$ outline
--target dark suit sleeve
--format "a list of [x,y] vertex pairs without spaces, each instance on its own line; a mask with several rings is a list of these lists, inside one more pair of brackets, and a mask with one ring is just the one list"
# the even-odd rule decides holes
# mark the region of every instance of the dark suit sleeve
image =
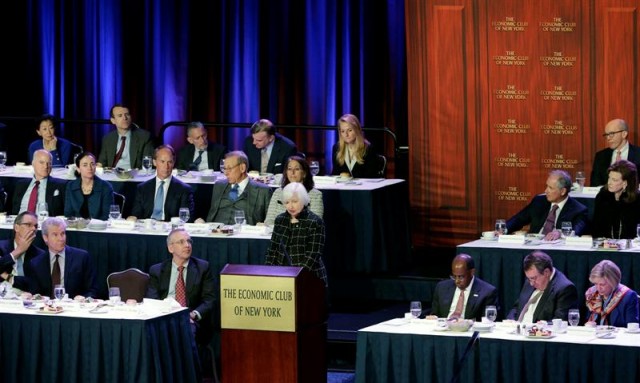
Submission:
[[569,309],[577,308],[578,296],[576,287],[565,278],[566,282],[560,289],[556,295],[556,299],[555,310],[552,318],[549,318],[549,320],[555,318],[567,318],[568,313]]
[[199,260],[198,265],[201,269],[201,285],[200,304],[195,309],[203,318],[211,315],[216,297],[216,286],[215,281],[209,262]]
[[189,154],[188,145],[192,145],[193,144],[188,144],[184,146],[178,151],[176,168],[182,170],[189,170],[189,166],[191,163],[189,156]]
[[93,263],[91,256],[84,250],[83,269],[83,275],[84,285],[86,293],[85,296],[94,297],[94,298],[98,296],[98,288],[96,276],[97,272],[95,265]]
[[270,202],[271,196],[271,192],[270,188],[266,187],[262,187],[258,189],[258,199],[253,211],[254,222],[249,224],[255,225],[260,222],[264,222],[266,217],[266,213]]
[[159,296],[159,291],[160,281],[159,283],[161,268],[161,264],[154,264],[150,269],[149,274],[150,276],[148,288],[146,294],[146,298],[157,299],[164,299]]
[[114,131],[107,133],[104,137],[102,141],[101,148],[98,158],[98,162],[102,164],[105,167],[111,167],[112,161],[115,157],[115,140],[112,139]]
[[0,185],[0,212],[6,212],[5,203],[5,197],[6,195],[3,187],[1,183]]
[[101,187],[100,202],[100,206],[99,213],[96,218],[103,220],[109,219],[110,205],[114,204],[113,191],[111,184],[105,181],[100,180]]
[[506,223],[508,233],[512,233],[516,231],[521,230],[525,226],[531,223],[532,218],[531,215],[531,211],[533,208],[533,201],[532,201],[516,214],[509,219]]
[[446,317],[447,313],[443,313],[443,308],[442,310],[440,299],[441,301],[441,296],[444,292],[444,284],[441,282],[436,285],[433,296],[432,301],[430,315],[434,315],[440,317]]
[[[193,222],[195,218],[194,202],[193,191],[189,185],[183,184],[181,186],[180,199],[180,203],[178,207],[178,211],[179,213],[179,208],[184,207],[188,207],[190,214],[189,222]],[[168,219],[169,217],[164,217]]]
[[147,218],[145,217],[144,208],[145,198],[144,194],[145,188],[143,187],[147,182],[139,184],[136,188],[136,191],[134,204],[130,215],[137,217],[138,219],[143,218]]
[[590,186],[597,186],[604,185],[607,181],[608,177],[607,172],[611,159],[612,150],[605,149],[597,152],[594,158],[590,180]]
[[[575,235],[580,236],[586,232],[588,228],[588,208],[577,201],[573,199],[569,199],[568,204],[570,203],[571,211],[571,215],[572,227],[575,233]],[[559,218],[556,226],[561,225],[561,221]]]

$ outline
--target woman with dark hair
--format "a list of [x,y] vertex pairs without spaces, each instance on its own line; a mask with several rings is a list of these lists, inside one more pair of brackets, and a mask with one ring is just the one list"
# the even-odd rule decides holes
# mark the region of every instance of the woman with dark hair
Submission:
[[595,199],[592,236],[616,239],[631,239],[637,237],[637,226],[640,221],[640,199],[638,195],[638,182],[636,165],[626,160],[620,160],[611,165],[608,170],[608,180],[597,195]]
[[88,219],[93,218],[103,220],[108,219],[110,207],[114,202],[113,195],[113,189],[111,184],[101,179],[95,175],[96,167],[96,158],[91,152],[83,152],[77,158],[75,162],[76,166],[76,179],[68,183],[66,189],[64,214],[68,217],[82,217]]
[[50,152],[52,156],[52,167],[61,167],[71,163],[72,159],[71,158],[72,146],[71,142],[61,137],[56,137],[55,133],[57,122],[55,116],[48,114],[40,116],[37,121],[38,125],[36,129],[37,134],[42,138],[34,141],[29,145],[28,152],[28,163],[32,162],[33,155],[37,149],[44,149]]
[[365,138],[360,122],[356,116],[352,114],[344,114],[338,121],[339,142],[335,143],[332,150],[333,156],[333,164],[332,175],[338,175],[359,178],[375,178],[380,177],[381,164],[379,158],[372,145]]
[[318,190],[314,188],[314,183],[308,163],[302,157],[296,156],[290,156],[286,161],[284,165],[281,184],[280,188],[276,189],[272,195],[264,224],[273,225],[276,217],[280,214],[285,212],[285,208],[282,199],[282,191],[285,186],[292,182],[298,182],[303,184],[310,198],[310,204],[309,209],[322,219],[324,210],[322,193]]

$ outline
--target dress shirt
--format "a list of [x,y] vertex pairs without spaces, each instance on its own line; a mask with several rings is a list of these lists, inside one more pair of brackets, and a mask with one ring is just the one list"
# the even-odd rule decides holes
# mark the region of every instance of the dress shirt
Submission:
[[[621,152],[621,160],[628,160],[629,150],[629,145],[628,140],[620,150]],[[618,149],[614,149],[612,155],[611,162],[609,163],[613,164],[616,161]]]
[[[560,214],[560,213],[568,200],[568,197],[562,201],[556,204],[555,205],[558,205],[558,209],[556,210],[554,226],[553,225],[553,230],[555,230],[558,218],[559,218]],[[554,205],[554,203],[552,203],[549,210],[546,215],[548,215]],[[544,225],[543,225],[539,232],[541,234],[544,229]]]
[[197,171],[207,170],[208,168],[208,160],[207,147],[203,148],[205,149],[201,149],[195,148],[194,155],[192,160],[192,164],[197,159],[200,153],[200,150],[202,150],[201,162],[199,163]]
[[[525,314],[522,320],[522,323],[532,323],[533,321],[533,317],[536,310],[537,306],[540,302],[543,294],[544,294],[544,290],[543,289],[539,298],[538,298],[536,302],[529,305]],[[549,285],[553,279],[555,275],[555,268],[554,268],[548,283],[547,287],[549,287]],[[529,299],[535,295],[539,290],[534,290]]]
[[64,278],[65,272],[65,252],[64,250],[58,253],[52,252],[49,249],[50,263],[50,267],[51,273],[53,270],[53,266],[55,262],[56,256],[56,254],[59,254],[58,263],[59,263],[60,271],[60,280],[62,285],[64,286],[65,284],[64,280],[66,279]]
[[172,176],[170,176],[163,180],[157,177],[154,179],[156,179],[155,188],[154,187],[155,192],[153,196],[153,200],[155,201],[155,198],[157,194],[159,186],[161,181],[165,181],[163,186],[164,192],[162,206],[162,220],[165,220],[165,215],[164,208],[168,194],[168,189],[171,182],[171,180]]
[[[127,170],[131,168],[130,147],[131,139],[131,132],[130,128],[124,136],[126,138],[125,142],[125,146],[120,158],[116,166]],[[115,153],[117,153],[120,148],[122,135],[118,134],[118,136]]]
[[[238,197],[240,197],[245,189],[249,182],[249,177],[246,177],[245,179],[238,183]],[[231,186],[233,186],[232,183]]]
[[[175,300],[175,289],[179,272],[178,269],[179,266],[174,262],[172,261],[171,273],[169,283],[169,287],[167,297],[171,297]],[[184,269],[183,270],[183,277],[185,285],[185,294],[188,298],[188,294],[186,290],[186,285],[188,269],[189,261],[188,259],[183,265]],[[192,310],[196,314],[198,321],[202,318],[200,314],[197,310]]]
[[[469,297],[474,281],[475,277],[474,276],[468,286],[464,290],[464,303],[460,315],[461,318],[463,318],[466,311],[466,308]],[[456,287],[453,297],[452,301],[447,318],[450,318],[455,311],[461,291],[463,291],[460,288]]]
[[[35,185],[36,178],[32,178],[30,184],[26,190],[21,201],[20,208],[20,212],[28,210],[28,204],[31,193]],[[44,177],[46,178],[41,179],[38,187],[38,193],[36,205],[36,210],[39,203],[46,202],[46,190],[48,177]],[[53,207],[49,207],[50,209]]]

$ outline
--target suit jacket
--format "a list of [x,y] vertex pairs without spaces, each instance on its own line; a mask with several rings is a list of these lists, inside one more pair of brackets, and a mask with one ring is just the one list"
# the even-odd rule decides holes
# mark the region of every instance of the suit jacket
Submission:
[[636,195],[636,199],[630,203],[615,199],[615,194],[608,191],[607,187],[602,187],[600,191],[595,197],[592,234],[594,237],[617,238],[634,239],[637,234],[637,225],[640,224],[640,194]]
[[[479,322],[484,315],[486,306],[492,305],[499,309],[497,290],[494,286],[484,281],[477,277],[474,277],[474,281],[467,302],[464,314],[464,319],[474,319]],[[447,317],[453,301],[457,302],[458,296],[454,297],[456,290],[456,286],[454,280],[448,279],[437,283],[434,293],[431,310],[431,314],[440,317]]]
[[[224,157],[227,150],[225,146],[213,143],[209,143],[206,150],[208,170],[209,169],[220,171],[220,162]],[[193,163],[194,155],[196,151],[194,144],[189,144],[184,146],[179,150],[177,158],[177,164],[176,168],[183,170],[189,170],[190,165]]]
[[[639,313],[638,296],[636,292],[630,289],[623,297],[619,303],[607,317],[607,321],[608,325],[619,327],[627,327],[627,323],[637,323],[639,319]],[[591,312],[588,313],[587,321],[591,315]],[[600,323],[600,318],[596,318],[599,325]]]
[[[266,217],[266,212],[270,201],[271,191],[268,186],[250,180],[243,192],[239,197],[247,199],[247,208],[245,211],[245,220],[248,225],[255,225],[259,222],[264,222]],[[215,218],[220,210],[220,204],[223,196],[227,195],[231,190],[231,186],[227,181],[215,182],[213,187],[211,205],[206,221],[209,222],[217,222]]]
[[[175,177],[172,177],[168,188],[164,206],[164,220],[168,221],[173,217],[178,217],[180,207],[188,207],[190,212],[189,222],[193,222],[194,218],[194,205],[193,192],[192,188]],[[134,205],[131,214],[139,219],[142,218],[150,218],[153,212],[156,190],[156,179],[155,177],[138,185],[136,189],[136,193]]]
[[[78,295],[82,295],[86,297],[96,297],[98,289],[96,282],[96,268],[90,255],[85,250],[65,245],[64,286],[67,293],[71,299]],[[52,283],[49,251],[45,250],[44,252],[32,260],[30,265],[34,272],[33,278],[29,278],[31,287],[31,293],[51,296]]]
[[[533,316],[533,323],[541,320],[549,322],[553,319],[559,318],[563,319],[567,317],[569,309],[578,308],[578,296],[576,287],[563,273],[556,269],[555,274],[540,298]],[[525,305],[529,300],[535,289],[530,285],[528,281],[525,281],[520,294],[508,316],[508,319],[518,319],[520,313]]]
[[[44,253],[44,250],[32,244],[27,250],[23,256],[23,266],[24,276],[15,276],[13,286],[23,291],[30,291],[29,278],[33,277],[34,272],[31,266],[31,260]],[[4,240],[0,241],[0,264],[9,265],[13,266],[15,262],[10,254],[15,249],[13,237],[12,239]]]
[[[201,320],[197,322],[199,325],[196,331],[196,337],[199,344],[206,344],[212,334],[214,317],[213,312],[216,295],[216,285],[213,271],[211,270],[209,262],[191,256],[187,268],[186,282],[185,286],[186,290],[187,305],[191,311],[196,310],[201,316]],[[171,258],[150,267],[150,281],[146,296],[153,299],[164,299],[168,296],[172,264]]]
[[[594,158],[590,180],[590,186],[596,186],[605,185],[608,179],[608,175],[607,171],[610,165],[613,154],[613,149],[609,148],[606,148],[597,152]],[[628,161],[634,163],[639,170],[640,168],[640,147],[633,145],[629,143]]]
[[[130,150],[129,152],[131,164],[131,168],[141,169],[142,165],[142,158],[145,156],[153,156],[154,146],[150,132],[144,129],[131,127],[131,141],[129,144]],[[114,130],[103,137],[102,145],[98,160],[104,167],[111,167],[114,160],[119,142],[118,130]]]
[[[289,157],[298,153],[296,146],[291,140],[277,133],[276,132],[271,154],[267,168],[267,173],[278,174],[283,172],[285,162]],[[261,150],[256,148],[253,144],[253,139],[251,135],[245,139],[243,149],[249,160],[249,167],[248,171],[261,171]]]
[[[532,201],[519,212],[508,220],[506,224],[508,232],[512,233],[521,229],[528,224],[530,233],[538,233],[542,229],[551,208],[551,203],[547,200],[545,195],[536,195]],[[569,197],[557,218],[555,228],[560,229],[562,221],[571,221],[573,229],[578,237],[587,231],[588,210],[587,207],[571,197]]]
[[[91,218],[103,220],[107,220],[109,216],[110,205],[114,204],[112,185],[96,176],[95,175],[92,193],[89,195],[88,202],[89,213]],[[70,182],[67,186],[65,196],[65,204],[64,215],[67,217],[80,217],[80,210],[84,201],[84,197],[81,187],[81,179],[79,178]]]
[[339,143],[334,143],[332,150],[332,154],[333,164],[332,175],[339,175],[342,173],[348,173],[355,178],[381,178],[380,172],[382,165],[376,152],[372,144],[367,147],[364,157],[364,164],[355,163],[351,171],[346,164],[340,165],[337,159],[337,155],[339,148]]
[[[55,216],[64,215],[64,205],[66,186],[66,181],[49,176],[47,179],[47,185],[45,195],[45,202],[47,202],[49,210],[49,216]],[[12,200],[12,210],[11,214],[16,215],[20,213],[20,205],[23,197],[32,179],[20,179],[16,183]]]

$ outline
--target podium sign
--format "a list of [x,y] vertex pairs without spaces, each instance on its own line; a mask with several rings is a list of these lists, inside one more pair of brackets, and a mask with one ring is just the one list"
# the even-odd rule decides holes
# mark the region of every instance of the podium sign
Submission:
[[221,287],[220,291],[221,303],[221,328],[226,329],[239,329],[294,332],[296,328],[295,293],[295,278],[247,275],[224,275],[220,276]]

